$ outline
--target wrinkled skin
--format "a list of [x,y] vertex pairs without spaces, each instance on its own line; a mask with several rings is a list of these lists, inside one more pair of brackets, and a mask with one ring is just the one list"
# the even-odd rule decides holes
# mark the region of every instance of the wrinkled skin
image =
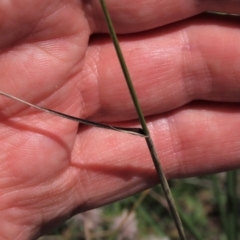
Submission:
[[[240,114],[238,103],[240,99],[240,43],[239,21],[237,17],[197,15],[207,10],[240,13],[240,5],[237,1],[177,0],[145,0],[123,1],[106,0],[117,31],[121,34],[120,41],[132,78],[165,172],[168,178],[179,178],[212,173],[236,168],[240,166],[240,136],[239,132]],[[97,207],[125,197],[154,185],[158,182],[153,165],[143,138],[113,131],[88,127],[38,111],[4,97],[0,97],[0,108],[1,112],[0,133],[1,148],[0,159],[0,218],[1,224],[0,239],[18,240],[33,239],[47,232],[76,213]],[[139,126],[134,108],[109,37],[104,34],[107,30],[98,0],[75,0],[0,0],[0,60],[1,90],[33,103],[72,115],[121,126],[134,127]]]

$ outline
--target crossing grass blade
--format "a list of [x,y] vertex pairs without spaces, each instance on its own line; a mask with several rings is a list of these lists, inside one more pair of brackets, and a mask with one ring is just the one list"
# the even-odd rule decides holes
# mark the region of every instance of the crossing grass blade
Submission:
[[174,220],[179,236],[181,240],[185,240],[186,239],[182,223],[180,218],[171,193],[167,180],[163,171],[161,167],[159,159],[156,151],[151,137],[146,123],[145,118],[141,109],[131,78],[120,47],[117,36],[114,29],[110,16],[108,12],[106,4],[104,0],[100,0],[102,8],[109,30],[119,61],[132,99],[137,112],[138,116],[140,122],[144,133],[146,137],[145,136],[146,143],[149,149],[153,162],[161,184],[163,189],[163,191],[168,203],[170,211]]
[[11,99],[22,103],[36,109],[64,118],[68,119],[69,120],[81,123],[87,125],[95,127],[107,129],[130,134],[135,135],[142,137],[146,137],[145,136],[142,129],[138,128],[127,128],[109,125],[107,124],[96,122],[80,118],[65,114],[54,110],[36,105],[28,102],[16,97],[1,91],[0,90],[0,95],[4,96]]

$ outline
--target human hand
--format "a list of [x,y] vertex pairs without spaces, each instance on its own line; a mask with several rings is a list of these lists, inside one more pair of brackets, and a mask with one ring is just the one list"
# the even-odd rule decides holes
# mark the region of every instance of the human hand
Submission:
[[[239,83],[240,72],[238,66],[240,52],[238,45],[240,37],[238,21],[232,18],[205,15],[189,18],[203,11],[209,10],[234,12],[240,12],[240,5],[234,1],[188,1],[109,1],[107,3],[118,33],[122,34],[120,41],[132,78],[165,172],[168,178],[186,177],[226,170],[239,167],[240,137],[237,130],[240,122],[240,114],[237,104],[240,100]],[[34,239],[74,214],[112,202],[152,186],[158,182],[152,162],[143,138],[107,130],[88,127],[35,110],[1,96],[0,101],[1,116],[0,137],[1,145],[0,184],[1,228],[0,237],[6,239]],[[138,126],[138,120],[118,63],[110,38],[99,34],[108,31],[98,1],[70,1],[22,0],[20,1],[1,1],[0,6],[1,15],[0,42],[1,90],[33,103],[72,115],[122,126]],[[194,100],[200,100],[196,103],[190,103]],[[89,43],[89,36],[94,34]]]

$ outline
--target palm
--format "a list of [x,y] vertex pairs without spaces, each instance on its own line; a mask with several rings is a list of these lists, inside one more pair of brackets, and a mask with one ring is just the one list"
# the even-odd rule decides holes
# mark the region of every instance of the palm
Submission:
[[[55,223],[69,217],[69,208],[75,213],[76,206],[83,206],[87,209],[118,199],[120,196],[114,194],[116,185],[133,174],[140,174],[129,163],[123,167],[113,164],[112,161],[115,155],[124,149],[124,145],[129,146],[133,136],[100,129],[81,127],[76,123],[32,109],[6,98],[1,98],[2,121],[0,130],[2,151],[1,168],[3,172],[1,178],[6,179],[0,187],[0,196],[6,196],[1,201],[1,207],[19,209],[23,218],[16,224],[23,225],[45,226],[42,222],[54,219]],[[48,6],[49,1],[24,1],[29,9],[23,15],[20,23],[8,32],[2,43],[5,51],[0,57],[0,61],[4,62],[4,67],[1,72],[3,81],[1,86],[1,90],[33,103],[75,116],[86,118],[92,115],[95,120],[113,121],[122,118],[114,115],[100,114],[96,111],[99,106],[99,87],[96,80],[95,71],[91,66],[97,65],[98,55],[96,50],[96,59],[91,58],[85,59],[89,51],[95,52],[94,47],[88,48],[89,35],[91,34],[90,28],[81,7],[71,3],[65,4],[60,1],[51,2],[51,6]],[[19,6],[13,7],[10,14],[19,18],[20,10]],[[22,30],[13,37],[9,32],[15,32],[17,28]],[[127,149],[125,155],[132,154],[132,150]],[[150,176],[153,169],[150,161]],[[139,180],[133,180],[131,185],[134,185]],[[106,196],[106,181],[109,192]],[[116,179],[112,181],[112,175],[116,175]],[[125,120],[134,118],[132,116],[128,116]],[[119,144],[123,145],[118,152]],[[97,182],[92,181],[96,176]],[[121,197],[130,193],[126,192]],[[36,13],[32,9],[37,9]],[[149,175],[147,170],[145,175]],[[144,187],[139,185],[139,189]],[[39,213],[39,209],[44,209]]]
[[[0,57],[0,63],[4,63],[1,73],[1,90],[7,92],[31,102],[40,104],[76,116],[85,116],[81,92],[87,90],[84,81],[84,74],[82,69],[90,32],[88,24],[80,7],[70,3],[64,5],[61,1],[51,1],[51,7],[48,1],[24,1],[24,6],[11,6],[11,13],[4,9],[9,17],[9,25],[13,22],[17,22],[12,29],[8,26],[9,30],[2,39],[1,44],[3,51]],[[63,193],[56,193],[55,189],[60,187],[61,191],[71,191],[78,180],[79,174],[72,165],[71,161],[75,157],[72,153],[76,139],[79,124],[74,123],[32,110],[13,101],[1,98],[2,121],[0,130],[2,151],[1,152],[1,172],[5,173],[0,177],[8,182],[1,183],[1,196],[7,195],[1,202],[1,206],[17,208],[28,218],[39,208],[33,202],[37,201],[47,208],[51,206],[49,199],[50,195],[57,194],[60,199]],[[43,220],[49,216],[55,217],[58,211],[55,209],[42,215]],[[16,29],[21,29],[15,36],[11,36]],[[23,15],[21,8],[26,6],[27,10]],[[24,191],[24,195],[16,193],[20,190]],[[18,19],[20,14],[22,14],[20,24]],[[62,208],[60,215],[65,212]],[[24,201],[29,198],[29,203]]]

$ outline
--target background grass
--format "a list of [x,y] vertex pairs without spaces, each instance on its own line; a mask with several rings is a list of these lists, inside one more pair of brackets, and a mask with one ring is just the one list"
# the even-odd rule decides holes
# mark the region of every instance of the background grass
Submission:
[[[38,238],[42,240],[68,240],[91,239],[141,239],[157,240],[178,239],[178,235],[172,219],[169,214],[167,204],[160,186],[156,187],[144,192],[135,195],[118,202],[109,205],[83,214],[79,214],[55,230],[51,235]],[[195,239],[222,240],[236,240],[240,237],[238,232],[239,222],[239,209],[237,204],[239,201],[239,194],[237,191],[238,175],[238,171],[233,171],[229,173],[224,173],[208,176],[169,181],[173,195],[176,202],[186,231],[187,239],[191,240]]]

